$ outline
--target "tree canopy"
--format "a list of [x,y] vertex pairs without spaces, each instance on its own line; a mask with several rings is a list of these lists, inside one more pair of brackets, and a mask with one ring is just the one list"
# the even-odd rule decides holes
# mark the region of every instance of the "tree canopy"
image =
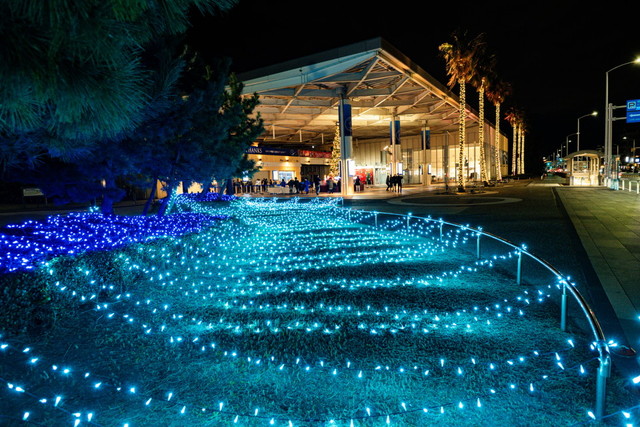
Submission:
[[204,13],[212,13],[230,8],[237,0],[55,0],[44,2],[37,0],[9,0],[0,2],[0,84],[0,136],[3,148],[0,154],[6,165],[33,160],[44,152],[54,157],[83,156],[98,140],[113,138],[136,127],[143,119],[141,112],[150,101],[149,68],[144,60],[145,48],[163,35],[177,36],[187,30],[189,10],[194,7]]

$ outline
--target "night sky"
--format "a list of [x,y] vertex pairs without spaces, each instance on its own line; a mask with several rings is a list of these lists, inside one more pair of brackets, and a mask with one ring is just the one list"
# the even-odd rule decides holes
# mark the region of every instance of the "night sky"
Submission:
[[[457,10],[450,1],[431,2],[423,1],[388,2],[384,6],[370,1],[327,0],[319,2],[289,1],[240,0],[236,7],[218,17],[194,17],[189,35],[192,44],[208,55],[229,56],[232,60],[232,71],[241,72],[376,37],[383,37],[442,83],[448,80],[443,59],[439,56],[438,45],[451,41],[451,34],[457,28],[466,29],[470,35],[485,33],[488,51],[497,55],[499,75],[513,86],[513,94],[505,102],[503,110],[513,105],[523,111],[529,131],[526,138],[527,163],[537,162],[560,147],[570,134],[577,132],[577,119],[596,110],[600,115],[580,119],[580,148],[593,149],[604,143],[605,72],[640,55],[640,20],[633,10],[627,10],[618,3],[605,2],[595,7],[583,2],[568,5],[564,2],[541,3],[511,2],[509,7],[493,2],[473,2]],[[640,65],[629,65],[609,73],[610,102],[620,106],[630,99],[640,99]],[[626,124],[621,120],[614,123],[613,144],[622,143],[622,135],[640,142],[640,124]],[[503,123],[502,130],[511,138],[511,127]],[[569,149],[575,151],[574,134]],[[624,115],[624,109],[619,109],[617,115]],[[473,96],[470,92],[468,98],[472,104]]]

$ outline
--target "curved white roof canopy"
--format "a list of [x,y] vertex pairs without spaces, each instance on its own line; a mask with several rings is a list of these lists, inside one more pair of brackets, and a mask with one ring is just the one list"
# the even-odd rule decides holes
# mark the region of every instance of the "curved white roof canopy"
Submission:
[[[260,144],[306,148],[327,146],[332,143],[338,118],[338,105],[342,93],[352,105],[353,140],[361,140],[389,137],[389,122],[394,115],[401,121],[401,135],[416,135],[427,125],[433,133],[458,130],[459,106],[458,97],[383,39],[377,38],[256,70],[237,76],[245,84],[243,94],[258,93],[261,103],[256,109],[264,120],[266,130],[259,140]],[[478,120],[477,114],[468,107],[467,126]],[[470,89],[467,96],[476,94],[476,90]]]

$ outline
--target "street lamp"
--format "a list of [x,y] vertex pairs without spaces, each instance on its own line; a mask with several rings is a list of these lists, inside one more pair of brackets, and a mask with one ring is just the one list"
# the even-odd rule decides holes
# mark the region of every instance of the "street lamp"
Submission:
[[609,103],[609,73],[619,68],[627,65],[640,63],[640,58],[636,58],[634,61],[623,63],[608,70],[605,74],[605,145],[605,159],[606,163],[605,174],[606,179],[610,178],[611,172],[612,148],[612,138],[611,140],[612,132],[612,109]]
[[580,119],[590,116],[597,116],[597,111],[593,111],[593,112],[582,116],[577,119],[577,150],[575,151],[579,151],[580,149]]

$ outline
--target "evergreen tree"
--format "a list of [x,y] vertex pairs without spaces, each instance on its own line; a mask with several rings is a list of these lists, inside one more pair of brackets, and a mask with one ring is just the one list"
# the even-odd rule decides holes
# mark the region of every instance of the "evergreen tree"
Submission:
[[204,77],[200,77],[200,84],[189,93],[174,97],[169,108],[140,127],[131,140],[125,144],[129,147],[138,147],[139,154],[134,160],[139,170],[149,177],[158,178],[163,184],[168,196],[158,213],[165,214],[178,183],[200,182],[206,186],[214,179],[223,180],[239,174],[240,168],[253,169],[253,163],[247,161],[246,150],[264,130],[261,117],[251,117],[258,102],[257,94],[246,98],[241,96],[243,86],[234,75],[228,73],[228,64],[220,64],[213,70],[207,67]]
[[108,138],[118,138],[121,133],[131,131],[144,120],[143,112],[149,102],[149,69],[145,67],[143,57],[146,46],[162,35],[176,36],[187,29],[189,11],[193,6],[205,14],[226,9],[235,4],[237,0],[77,0],[67,1],[8,0],[0,2],[0,100],[0,140],[3,148],[1,154],[4,167],[35,160],[47,155],[59,158],[81,157],[88,154],[94,146]]

